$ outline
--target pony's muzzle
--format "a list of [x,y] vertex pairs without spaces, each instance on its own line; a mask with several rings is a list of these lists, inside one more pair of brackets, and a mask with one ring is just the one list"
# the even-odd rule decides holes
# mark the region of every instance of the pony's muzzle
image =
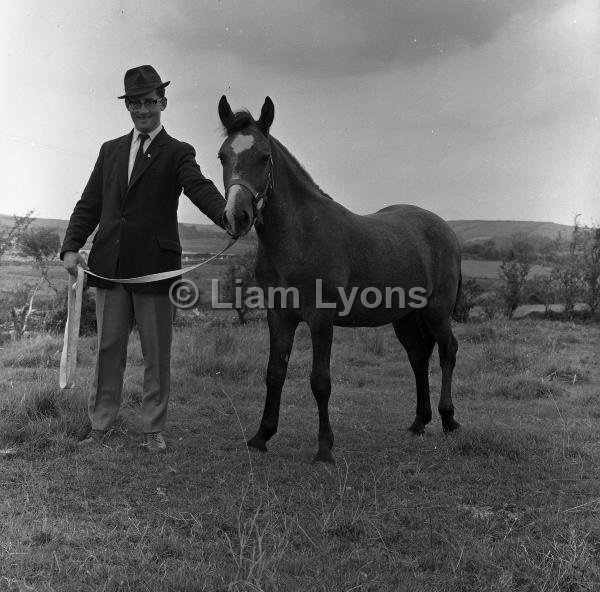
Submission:
[[240,237],[245,235],[251,228],[254,222],[254,213],[252,201],[252,197],[249,191],[240,185],[231,185],[226,194],[227,202],[225,209],[225,225],[228,232],[235,237]]

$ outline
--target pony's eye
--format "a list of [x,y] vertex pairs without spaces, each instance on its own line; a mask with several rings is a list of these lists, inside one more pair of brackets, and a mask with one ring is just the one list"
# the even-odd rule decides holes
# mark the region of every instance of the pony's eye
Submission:
[[266,154],[261,156],[260,161],[264,164],[268,163],[270,159],[270,155],[269,155]]

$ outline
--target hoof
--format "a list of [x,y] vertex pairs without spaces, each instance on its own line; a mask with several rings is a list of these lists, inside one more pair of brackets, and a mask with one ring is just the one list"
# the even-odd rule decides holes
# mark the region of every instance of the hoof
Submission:
[[446,422],[443,422],[443,432],[445,433],[449,433],[461,427],[459,422],[453,419],[451,419]]
[[255,436],[246,442],[249,448],[253,448],[262,452],[267,452],[267,449],[265,440],[259,436]]
[[420,421],[415,420],[412,425],[407,430],[415,435],[424,435],[425,431],[425,424],[424,424]]
[[313,463],[320,462],[325,462],[330,464],[335,465],[335,460],[330,450],[326,449],[327,450],[319,450],[313,459]]

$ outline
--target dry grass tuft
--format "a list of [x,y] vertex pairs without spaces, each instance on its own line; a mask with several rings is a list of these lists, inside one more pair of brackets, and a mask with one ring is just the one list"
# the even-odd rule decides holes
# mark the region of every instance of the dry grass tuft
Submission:
[[527,375],[519,375],[501,378],[491,391],[492,396],[513,400],[531,400],[561,397],[564,393],[564,389],[558,385],[543,379]]
[[590,381],[590,371],[581,365],[568,363],[554,362],[545,367],[544,374],[548,380],[555,380],[573,384],[580,383],[586,383]]
[[59,368],[62,348],[62,341],[57,337],[50,335],[37,335],[32,337],[22,339],[6,348],[1,358],[1,362],[4,367],[23,368]]

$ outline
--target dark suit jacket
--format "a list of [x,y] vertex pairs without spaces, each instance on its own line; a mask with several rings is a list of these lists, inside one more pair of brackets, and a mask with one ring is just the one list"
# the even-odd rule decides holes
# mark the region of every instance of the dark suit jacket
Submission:
[[[61,250],[61,258],[66,251],[78,251],[98,225],[88,262],[91,271],[106,277],[128,278],[181,268],[181,247],[179,239],[177,213],[179,198],[182,190],[200,210],[221,227],[225,200],[211,181],[203,176],[195,159],[193,146],[170,137],[163,128],[147,148],[141,167],[134,169],[129,185],[127,179],[130,147],[133,133],[104,143],[90,178],[72,213]],[[166,293],[174,280],[142,284],[123,284],[128,290],[149,293]],[[89,286],[108,288],[116,285],[88,276]]]

